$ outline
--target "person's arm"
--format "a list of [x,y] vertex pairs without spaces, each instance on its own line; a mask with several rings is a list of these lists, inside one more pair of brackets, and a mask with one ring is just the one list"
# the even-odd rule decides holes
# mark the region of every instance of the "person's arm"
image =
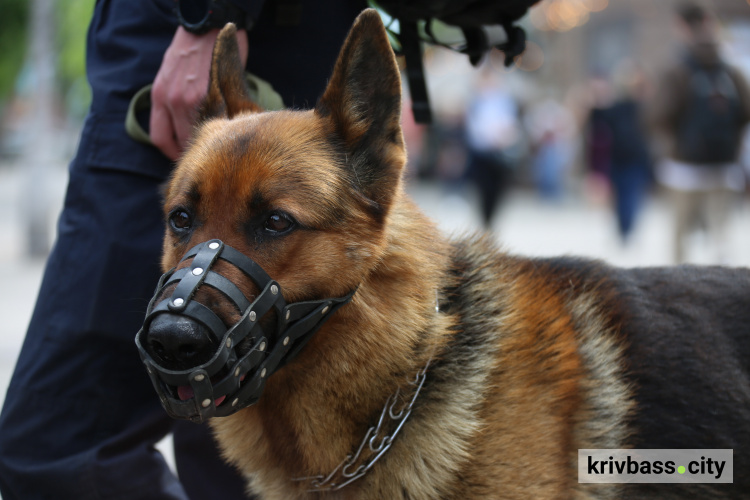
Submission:
[[750,121],[750,87],[744,75],[735,67],[730,67],[729,69],[730,75],[733,80],[738,92],[741,109],[741,122],[744,128]]
[[685,103],[690,73],[682,67],[673,67],[666,71],[657,82],[656,91],[647,108],[648,114],[648,122],[658,132],[670,136],[675,133],[681,111]]
[[[207,92],[212,51],[219,29],[213,30],[201,35],[192,34],[180,26],[165,54],[151,91],[150,137],[154,145],[160,149],[170,159],[175,160],[180,156],[190,136],[199,105]],[[244,66],[246,62],[248,50],[247,31],[238,30],[237,37],[240,48],[240,56]]]

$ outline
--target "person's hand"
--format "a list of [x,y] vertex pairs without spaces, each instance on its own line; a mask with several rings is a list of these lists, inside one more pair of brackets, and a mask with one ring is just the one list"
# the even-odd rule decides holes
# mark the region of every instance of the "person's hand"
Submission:
[[[180,26],[165,54],[151,91],[150,137],[154,145],[172,160],[177,160],[189,139],[197,112],[198,106],[207,93],[212,52],[219,30],[213,30],[201,35],[192,34]],[[243,30],[238,30],[237,36],[242,64],[246,63],[248,50],[247,33]]]

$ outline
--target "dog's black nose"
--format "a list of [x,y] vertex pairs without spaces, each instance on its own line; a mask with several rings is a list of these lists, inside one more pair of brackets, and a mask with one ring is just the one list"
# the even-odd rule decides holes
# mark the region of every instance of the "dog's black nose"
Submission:
[[187,317],[170,313],[163,313],[152,320],[148,328],[147,339],[147,345],[151,355],[157,361],[165,368],[175,370],[182,370],[191,368],[206,362],[213,356],[215,343],[207,329],[199,323]]

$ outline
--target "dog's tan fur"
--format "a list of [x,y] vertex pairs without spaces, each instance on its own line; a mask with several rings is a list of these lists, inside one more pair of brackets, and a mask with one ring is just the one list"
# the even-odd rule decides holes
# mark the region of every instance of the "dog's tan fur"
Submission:
[[[505,255],[486,237],[447,241],[404,194],[401,177],[406,155],[400,128],[400,82],[396,63],[377,13],[366,10],[357,21],[344,46],[329,85],[316,110],[258,113],[237,84],[233,27],[224,28],[215,48],[211,88],[195,138],[175,172],[166,191],[165,213],[191,203],[200,223],[182,240],[167,230],[163,263],[165,269],[175,265],[189,246],[216,237],[251,257],[279,282],[288,300],[341,296],[359,285],[351,303],[337,311],[292,363],[271,377],[258,404],[211,423],[226,458],[248,477],[251,489],[265,499],[338,498],[345,499],[615,498],[622,490],[616,485],[586,487],[577,483],[576,462],[578,448],[620,448],[628,446],[637,409],[624,352],[628,345],[622,330],[622,302],[606,268],[599,264],[524,259]],[[359,446],[368,428],[376,423],[387,398],[399,388],[407,395],[414,393],[408,381],[430,361],[426,382],[405,425],[389,450],[366,475],[339,491],[308,493],[312,476],[328,474]],[[280,239],[253,239],[242,227],[269,207],[286,211],[301,227]],[[238,317],[216,297],[196,297],[220,312],[229,324]],[[222,270],[249,295],[256,293],[246,277],[227,266]]]

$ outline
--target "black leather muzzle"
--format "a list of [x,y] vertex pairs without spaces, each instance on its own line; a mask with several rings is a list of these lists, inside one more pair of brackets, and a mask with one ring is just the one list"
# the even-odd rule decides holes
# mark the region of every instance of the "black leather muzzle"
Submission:
[[[258,401],[268,377],[298,354],[313,335],[336,310],[350,301],[357,288],[344,297],[287,304],[280,288],[255,261],[218,240],[210,240],[193,247],[179,262],[193,258],[189,266],[178,270],[173,269],[162,276],[148,308],[145,320],[135,339],[136,345],[163,406],[170,416],[200,422],[214,416],[227,416]],[[149,327],[156,316],[168,314],[167,321],[176,316],[197,323],[209,333],[215,351],[209,360],[188,369],[176,370],[167,368],[152,356],[153,349],[148,349]],[[210,309],[194,299],[195,294],[201,286],[211,287],[222,293],[241,313],[240,319],[229,327]],[[252,302],[227,278],[211,269],[218,258],[228,262],[243,272],[261,290]],[[159,301],[166,289],[176,284],[172,294]],[[192,392],[192,397],[184,398],[188,386]],[[241,342],[245,348],[241,354],[236,348]]]

